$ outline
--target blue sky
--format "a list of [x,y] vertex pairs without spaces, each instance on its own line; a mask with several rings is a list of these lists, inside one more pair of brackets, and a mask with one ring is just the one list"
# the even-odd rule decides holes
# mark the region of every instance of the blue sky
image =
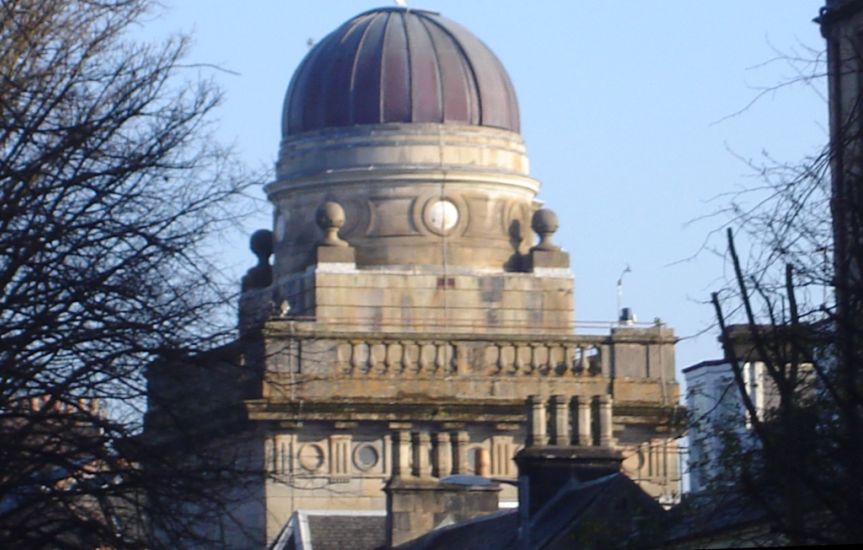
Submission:
[[[720,218],[689,223],[721,208],[728,200],[716,197],[758,182],[739,157],[759,159],[765,151],[779,160],[794,161],[819,149],[826,141],[827,108],[821,80],[812,86],[792,85],[767,93],[738,116],[762,89],[795,78],[803,66],[775,59],[782,53],[811,59],[823,49],[818,27],[812,21],[823,2],[819,0],[725,0],[717,3],[688,0],[551,1],[467,0],[408,0],[409,6],[437,11],[469,28],[497,54],[509,72],[517,92],[532,174],[544,184],[539,197],[559,215],[561,227],[555,240],[570,252],[576,283],[576,318],[585,321],[610,320],[615,316],[617,278],[628,263],[624,301],[643,321],[661,317],[683,338],[677,349],[678,368],[718,355],[715,331],[709,329],[713,321],[711,308],[705,304],[710,292],[722,286],[727,271],[723,259],[706,251],[696,255],[709,231],[722,227]],[[225,101],[218,113],[218,136],[235,145],[242,158],[252,166],[271,169],[276,157],[282,99],[293,72],[308,49],[307,39],[317,40],[357,13],[394,2],[253,0],[164,0],[165,12],[154,16],[140,29],[146,38],[158,39],[175,30],[194,34],[190,61],[217,64],[233,72],[212,73],[225,91]],[[237,277],[255,262],[243,236],[225,244],[224,268]],[[248,221],[247,231],[270,225],[269,211],[263,207],[261,215]]]

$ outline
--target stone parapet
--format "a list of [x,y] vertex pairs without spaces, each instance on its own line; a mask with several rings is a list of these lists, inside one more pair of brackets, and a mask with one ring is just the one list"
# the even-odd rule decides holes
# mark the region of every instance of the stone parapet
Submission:
[[342,331],[328,328],[312,321],[272,321],[265,326],[267,346],[267,372],[274,376],[292,369],[296,375],[308,375],[318,379],[416,379],[450,377],[481,378],[591,378],[595,377],[664,380],[673,384],[673,357],[670,350],[677,338],[665,327],[641,330],[638,339],[627,333],[625,365],[620,365],[621,355],[613,352],[621,346],[614,332],[610,335],[513,334],[501,333],[491,334]]
[[289,361],[294,371],[321,378],[436,378],[448,376],[525,376],[549,378],[590,377],[610,373],[612,366],[608,340],[600,336],[581,336],[538,338],[528,339],[526,335],[490,335],[448,334],[325,332],[302,333],[298,331],[288,339],[295,342],[294,361],[284,349],[286,341],[269,340],[270,354],[267,370],[273,374],[285,371]]
[[[276,279],[271,294],[276,302],[288,301],[292,318],[314,320],[317,327],[329,330],[383,332],[520,332],[525,334],[568,333],[573,332],[574,284],[571,271],[559,267],[552,273],[538,275],[533,273],[496,273],[475,269],[417,266],[397,268],[357,269],[348,256],[328,258],[303,272]],[[350,254],[350,248],[320,247],[318,253]]]

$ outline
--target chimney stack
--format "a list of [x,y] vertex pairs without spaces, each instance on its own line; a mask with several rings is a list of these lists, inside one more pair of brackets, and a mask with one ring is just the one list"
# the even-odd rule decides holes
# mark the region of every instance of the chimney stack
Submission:
[[[400,429],[392,434],[394,458],[393,476],[385,486],[387,513],[386,526],[388,547],[396,546],[417,538],[429,532],[444,522],[459,522],[498,511],[500,486],[487,478],[490,468],[489,451],[483,448],[474,450],[477,475],[464,475],[469,439],[467,432],[459,431],[452,435],[447,432],[430,433],[423,431],[412,432]],[[434,464],[429,464],[429,456],[434,456]],[[455,475],[448,475],[455,469]]]
[[553,410],[551,445],[547,445],[548,436],[544,433],[546,401],[538,396],[531,396],[528,401],[528,423],[531,428],[528,445],[516,455],[515,460],[519,470],[519,509],[520,521],[525,525],[529,525],[532,516],[570,480],[585,482],[619,472],[622,459],[621,453],[616,449],[613,434],[612,401],[610,395],[599,396],[599,445],[593,445],[594,438],[591,433],[592,417],[591,397],[578,396],[577,433],[577,444],[571,444],[569,425],[570,413],[568,400],[562,396],[554,396],[551,401]]

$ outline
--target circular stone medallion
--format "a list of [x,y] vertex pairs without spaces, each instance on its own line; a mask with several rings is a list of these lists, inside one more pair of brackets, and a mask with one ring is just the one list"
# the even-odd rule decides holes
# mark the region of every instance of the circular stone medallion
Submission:
[[362,444],[355,448],[353,457],[355,466],[362,471],[367,471],[376,466],[379,460],[379,454],[376,448],[370,444]]
[[429,228],[438,233],[446,233],[452,230],[457,224],[459,220],[459,213],[458,209],[454,203],[448,200],[438,200],[428,205],[425,211],[425,221]]
[[322,449],[319,445],[313,444],[306,444],[301,447],[299,451],[299,463],[304,469],[310,472],[314,472],[320,469],[324,461],[324,454]]

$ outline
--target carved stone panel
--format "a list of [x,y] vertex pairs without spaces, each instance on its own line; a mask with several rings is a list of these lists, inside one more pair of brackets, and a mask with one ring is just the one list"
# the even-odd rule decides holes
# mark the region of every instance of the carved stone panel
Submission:
[[377,237],[411,236],[420,234],[413,223],[411,212],[414,199],[408,198],[375,197],[369,199],[369,206],[371,214],[370,225],[366,236]]

